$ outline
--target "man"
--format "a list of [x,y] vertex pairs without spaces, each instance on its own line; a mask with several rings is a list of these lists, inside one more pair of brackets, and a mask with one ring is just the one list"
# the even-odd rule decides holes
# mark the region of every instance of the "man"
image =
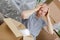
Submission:
[[[42,28],[44,28],[45,30],[49,31],[49,33],[53,34],[53,28],[52,28],[51,22],[50,23],[49,14],[48,14],[48,6],[46,4],[44,4],[40,6],[39,10],[36,11],[36,12],[33,13],[28,19],[23,19],[22,23],[25,24],[25,26],[27,26],[28,29],[28,28],[31,34],[33,35],[34,38],[34,40],[36,40],[36,38],[39,34]],[[45,22],[45,19],[43,19],[44,16],[46,18],[46,22]],[[22,16],[27,17],[25,15]],[[48,27],[49,24],[49,27]],[[46,23],[46,22],[48,22]],[[28,16],[28,15],[27,15]]]

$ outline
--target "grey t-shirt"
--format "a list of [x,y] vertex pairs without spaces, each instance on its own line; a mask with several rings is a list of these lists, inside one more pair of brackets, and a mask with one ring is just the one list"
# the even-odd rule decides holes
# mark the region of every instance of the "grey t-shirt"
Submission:
[[32,14],[28,20],[28,25],[27,26],[33,36],[38,36],[38,35],[43,27],[46,25],[45,21],[40,17],[41,18],[37,19],[35,14]]
[[40,17],[41,18],[37,19],[35,14],[37,13],[33,13],[29,18],[30,19],[22,21],[23,23],[24,25],[25,23],[25,27],[26,25],[32,35],[35,37],[38,36],[41,30],[45,25],[46,27],[46,24],[44,20]]

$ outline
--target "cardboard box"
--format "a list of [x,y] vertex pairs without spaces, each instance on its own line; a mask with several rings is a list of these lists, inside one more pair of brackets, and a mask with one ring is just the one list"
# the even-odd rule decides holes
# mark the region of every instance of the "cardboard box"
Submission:
[[56,33],[52,34],[47,33],[43,28],[40,33],[37,37],[37,40],[54,40],[58,38],[59,39],[58,35]]
[[[20,32],[19,31],[17,27],[19,26],[16,26],[15,22],[14,24],[14,20],[13,22],[11,18],[5,18],[4,21],[6,24],[7,26],[8,24],[8,26],[12,32],[13,32],[16,37],[22,36],[22,33]],[[20,24],[20,23],[19,22],[19,24]]]
[[57,0],[52,1],[49,5],[50,11],[50,16],[54,19],[56,23],[60,22],[60,8],[59,10],[60,6],[60,2]]
[[54,2],[59,9],[60,9],[60,0],[54,0]]
[[31,35],[27,36],[23,36],[23,34],[18,30],[22,29],[20,30],[25,29],[26,29],[24,25],[19,22],[18,22],[13,19],[9,18],[5,18],[4,21],[4,22],[0,27],[0,33],[1,37],[0,35],[0,40],[33,40],[33,36]]
[[17,40],[16,36],[15,36],[5,23],[3,23],[0,27],[0,40]]

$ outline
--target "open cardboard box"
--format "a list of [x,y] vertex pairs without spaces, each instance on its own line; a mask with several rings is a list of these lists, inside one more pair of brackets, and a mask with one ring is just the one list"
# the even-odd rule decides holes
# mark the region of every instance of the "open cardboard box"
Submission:
[[4,22],[0,27],[0,40],[33,40],[33,36],[31,35],[27,36],[23,36],[23,35],[20,31],[19,33],[20,28],[21,30],[26,29],[24,25],[19,22],[18,22],[13,19],[9,18],[5,18],[4,21]]

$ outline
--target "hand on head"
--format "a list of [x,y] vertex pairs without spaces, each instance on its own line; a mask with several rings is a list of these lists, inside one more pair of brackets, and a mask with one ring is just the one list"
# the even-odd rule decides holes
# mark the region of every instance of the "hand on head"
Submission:
[[37,12],[37,17],[46,16],[47,16],[48,12],[48,8],[49,9],[47,5],[45,4],[43,4],[43,6],[42,4]]

